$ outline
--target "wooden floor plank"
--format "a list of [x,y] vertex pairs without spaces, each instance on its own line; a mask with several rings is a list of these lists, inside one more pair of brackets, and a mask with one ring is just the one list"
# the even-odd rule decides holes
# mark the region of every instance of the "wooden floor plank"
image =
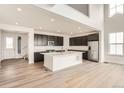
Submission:
[[41,62],[33,64],[28,64],[27,61],[26,61],[22,59],[18,59],[18,60],[13,59],[11,60],[6,60],[2,62],[2,67],[0,70],[0,87],[3,88],[5,87],[10,88],[51,88],[66,88],[64,87],[71,88],[88,88],[102,88],[111,87],[115,88],[119,87],[124,87],[124,65],[111,64],[99,63],[92,62],[88,61],[84,61],[81,65],[77,65],[66,69],[55,72],[46,71],[44,67],[43,66],[43,62]]

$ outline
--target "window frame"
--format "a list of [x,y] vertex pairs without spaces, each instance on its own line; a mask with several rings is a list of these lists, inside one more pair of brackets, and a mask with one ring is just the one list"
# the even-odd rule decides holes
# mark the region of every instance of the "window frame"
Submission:
[[[14,47],[13,43],[14,44],[13,38],[14,37],[6,36],[5,40],[5,44],[6,46],[5,45],[6,49],[13,49]],[[8,46],[7,41],[8,43],[7,39],[8,39],[11,38],[12,39],[12,43],[11,46],[13,47],[7,47]]]
[[[109,41],[110,37],[109,38],[110,34],[115,33],[116,34],[121,32],[112,32],[108,34],[108,55],[111,56],[124,56],[124,33],[123,31],[123,43],[110,43],[110,39]],[[115,45],[116,48],[116,52],[117,51],[117,47],[116,46],[118,45],[122,45],[122,49],[123,49],[122,53],[123,53],[122,55],[116,53],[114,54],[110,54],[110,45]],[[116,38],[117,40],[117,37]]]
[[[113,6],[112,8],[110,3],[108,7],[109,11],[108,16],[111,17],[112,17],[117,14],[119,14],[124,15],[124,4],[115,4],[114,8]],[[118,11],[118,7],[119,7],[122,6],[123,8],[123,13],[119,13]],[[114,9],[115,10],[115,14],[111,15],[111,10]]]

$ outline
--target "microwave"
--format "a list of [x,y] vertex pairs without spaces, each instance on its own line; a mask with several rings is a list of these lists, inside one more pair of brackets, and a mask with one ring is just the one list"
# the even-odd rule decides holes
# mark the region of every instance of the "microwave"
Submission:
[[53,41],[48,41],[48,46],[54,46],[55,44],[55,42]]

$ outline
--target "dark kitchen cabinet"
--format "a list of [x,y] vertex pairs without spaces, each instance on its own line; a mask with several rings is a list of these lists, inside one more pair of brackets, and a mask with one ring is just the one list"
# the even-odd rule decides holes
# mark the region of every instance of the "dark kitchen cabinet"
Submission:
[[44,60],[44,55],[42,54],[39,53],[41,52],[35,52],[34,55],[34,62],[43,62]]
[[36,35],[35,33],[34,38],[34,46],[37,46],[38,44],[37,40],[38,41],[37,33]]
[[46,35],[42,35],[42,46],[47,46],[48,44],[48,36]]
[[37,35],[37,39],[38,37],[37,42],[38,46],[41,46],[42,44],[42,40],[43,42],[42,37],[41,35]]
[[48,44],[48,36],[47,35],[43,35],[35,34],[34,37],[34,45],[37,46],[47,46]]
[[70,46],[84,46],[82,45],[86,46],[87,44],[87,36],[82,36],[80,37],[74,37],[69,39]]
[[99,41],[99,34],[97,32],[96,34],[92,34],[88,36],[88,41]]
[[73,46],[75,41],[74,40],[76,39],[72,38],[69,38],[69,42],[70,46]]
[[88,40],[87,36],[82,36],[81,39],[81,45],[87,46],[88,44]]
[[63,46],[63,37],[57,37],[56,40],[57,44],[56,42],[56,46]]
[[48,36],[48,41],[55,41],[55,36]]
[[44,35],[40,34],[35,34],[34,37],[34,45],[37,46],[47,46],[48,45],[48,41],[54,41],[54,46],[63,46],[63,37],[57,36]]
[[58,38],[60,37],[54,37],[54,43],[56,47],[58,44]]
[[55,46],[63,46],[63,37],[55,36],[48,36],[48,41],[54,41]]
[[57,46],[63,46],[63,37],[55,36],[48,36],[48,41],[54,41],[54,45]]
[[99,41],[99,34],[97,33],[93,34],[91,34],[87,36],[73,37],[69,39],[69,42],[70,46],[87,46],[88,45],[88,41]]
[[84,60],[85,58],[87,61],[88,57],[88,51],[84,51],[86,52],[82,54]]
[[47,46],[48,45],[48,41],[47,43],[48,39],[48,36],[46,35],[38,35],[38,46]]
[[75,40],[75,45],[80,46],[82,43],[81,37],[76,37]]

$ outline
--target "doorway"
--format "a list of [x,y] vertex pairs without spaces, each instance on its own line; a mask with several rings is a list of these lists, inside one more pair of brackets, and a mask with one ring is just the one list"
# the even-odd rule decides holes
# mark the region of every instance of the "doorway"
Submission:
[[25,55],[27,55],[28,49],[28,39],[27,41],[28,38],[26,33],[22,33],[8,32],[3,32],[2,39],[2,43],[3,51],[2,49],[3,60],[6,59],[24,58]]
[[4,59],[8,59],[15,58],[16,54],[15,52],[16,52],[15,48],[16,50],[16,38],[14,34],[10,33],[4,33],[3,36],[3,55]]

